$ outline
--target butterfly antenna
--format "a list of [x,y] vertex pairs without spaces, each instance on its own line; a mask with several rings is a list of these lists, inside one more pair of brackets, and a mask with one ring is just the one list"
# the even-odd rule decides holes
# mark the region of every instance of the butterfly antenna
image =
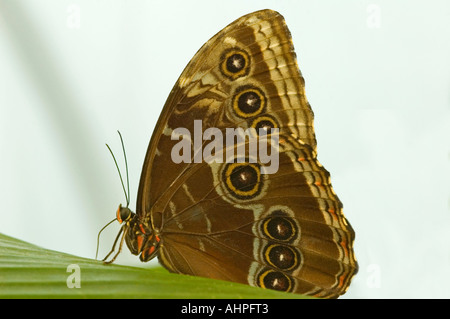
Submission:
[[[124,193],[126,198],[127,206],[128,208],[129,203],[129,199],[127,191],[126,192],[122,176],[119,168],[115,157],[111,149],[107,143],[106,145],[112,156],[116,166],[121,182]],[[119,131],[119,136],[120,136],[124,153],[126,166],[127,179],[128,191],[129,192],[128,173],[128,168],[126,158],[123,141],[120,133]]]
[[120,137],[121,142],[124,156],[126,170],[127,184],[127,195],[128,193],[127,202],[127,208],[129,205],[130,198],[129,196],[130,192],[129,185],[129,180],[128,167],[126,154],[123,140],[120,131],[118,131],[118,133]]
[[99,231],[97,239],[97,243],[96,254],[95,259],[97,259],[99,246],[99,240],[101,232],[108,226],[115,221],[116,221],[116,218],[114,219],[108,223]]

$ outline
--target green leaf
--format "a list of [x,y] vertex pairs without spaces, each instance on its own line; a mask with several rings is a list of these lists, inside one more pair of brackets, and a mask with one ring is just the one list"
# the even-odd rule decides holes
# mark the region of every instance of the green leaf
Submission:
[[[255,299],[260,298],[305,298],[304,296],[268,290],[230,282],[184,275],[172,274],[161,267],[151,268],[144,268],[116,265],[105,265],[100,261],[75,256],[42,248],[5,235],[0,233],[0,298],[181,298],[197,299],[202,298],[218,298],[222,299],[239,298]],[[80,288],[75,288],[76,284],[80,284]]]

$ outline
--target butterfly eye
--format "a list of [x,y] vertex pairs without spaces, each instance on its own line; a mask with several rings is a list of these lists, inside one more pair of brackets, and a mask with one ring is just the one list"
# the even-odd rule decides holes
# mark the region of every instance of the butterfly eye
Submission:
[[116,213],[117,220],[121,223],[125,221],[126,222],[130,220],[133,217],[134,213],[127,207],[122,207],[122,205],[119,205],[119,207]]
[[261,190],[262,185],[260,168],[257,164],[241,163],[230,163],[224,170],[224,176],[227,188],[230,193],[235,197],[241,199],[250,199],[256,196]]
[[258,281],[258,285],[263,288],[267,288],[282,291],[291,291],[292,285],[292,280],[288,276],[281,272],[272,270],[266,270],[259,275]]
[[289,246],[281,245],[275,244],[277,245],[271,245],[267,247],[264,254],[264,258],[268,264],[272,265],[272,266],[282,270],[290,270],[300,265],[300,260],[299,253],[293,248]]
[[238,49],[232,49],[225,52],[222,56],[220,69],[223,75],[233,80],[248,74],[250,69],[250,60],[249,56],[245,51]]
[[274,216],[275,217],[270,217],[263,222],[262,226],[262,230],[265,235],[269,238],[274,240],[285,241],[289,241],[296,237],[298,232],[294,222],[290,218],[286,217]]
[[247,118],[255,116],[261,113],[264,108],[266,103],[266,99],[264,93],[258,88],[250,86],[244,86],[237,89],[237,94],[234,96],[232,104],[234,110],[237,115],[243,118]]

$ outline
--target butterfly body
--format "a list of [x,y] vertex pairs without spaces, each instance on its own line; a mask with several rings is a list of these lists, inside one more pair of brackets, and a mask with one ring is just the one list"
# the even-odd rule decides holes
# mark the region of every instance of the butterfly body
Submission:
[[[354,231],[343,215],[341,203],[331,186],[329,174],[317,160],[315,135],[313,125],[313,113],[304,93],[304,81],[299,70],[290,34],[282,16],[273,10],[262,10],[242,17],[230,24],[212,38],[199,50],[183,72],[171,92],[155,128],[146,155],[141,176],[135,214],[131,212],[117,218],[123,225],[124,238],[130,251],[145,262],[157,256],[164,267],[173,272],[239,282],[259,287],[324,297],[337,297],[345,292],[358,268],[353,249]],[[230,156],[224,156],[222,161],[201,161],[207,145],[211,140],[210,149],[234,137],[226,128],[254,129],[258,140],[265,139],[272,147],[276,136],[277,171],[269,174],[264,170],[268,165],[251,154],[249,139],[243,139],[244,153],[239,154],[239,145],[234,145]],[[173,158],[173,147],[182,138],[175,133],[178,127],[190,132],[195,132],[195,120],[202,120],[203,141],[198,145],[192,140],[192,161],[174,163]]]

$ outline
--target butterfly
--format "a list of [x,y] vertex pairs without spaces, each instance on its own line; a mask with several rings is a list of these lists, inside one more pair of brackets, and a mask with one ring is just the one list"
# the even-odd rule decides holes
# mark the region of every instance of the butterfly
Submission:
[[[185,68],[169,95],[155,128],[149,144],[142,170],[135,213],[121,204],[116,212],[116,220],[123,224],[111,250],[103,262],[113,262],[121,250],[124,241],[132,253],[145,262],[157,257],[160,263],[171,272],[237,282],[264,288],[328,298],[334,298],[344,294],[358,269],[353,249],[354,231],[343,214],[343,206],[331,186],[329,173],[317,160],[315,135],[313,125],[313,113],[305,95],[304,80],[299,70],[291,36],[284,19],[279,13],[271,10],[261,10],[241,17],[224,28],[203,45]],[[226,141],[237,141],[237,135],[230,138],[229,130],[250,130],[257,141],[265,140],[276,157],[275,169],[267,173],[267,162],[253,156],[250,150],[250,135],[234,145],[226,142],[227,157],[222,147]],[[119,240],[119,251],[109,260]],[[205,160],[204,154],[213,156],[214,160]],[[238,152],[241,146],[249,146],[242,152]]]

